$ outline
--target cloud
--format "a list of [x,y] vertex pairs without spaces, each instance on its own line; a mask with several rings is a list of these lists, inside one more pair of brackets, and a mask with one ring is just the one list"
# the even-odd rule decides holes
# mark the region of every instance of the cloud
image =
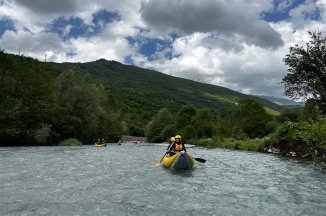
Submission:
[[326,0],[318,0],[316,3],[317,7],[318,6],[320,13],[321,21],[322,19],[325,23],[326,19]]
[[136,51],[130,45],[128,41],[123,35],[132,35],[138,33],[132,29],[124,28],[123,26],[123,22],[117,21],[106,27],[103,32],[102,32],[96,36],[89,38],[79,38],[70,40],[71,45],[75,54],[69,61],[78,61],[82,62],[93,61],[102,58],[123,62],[126,57],[133,54]]
[[[248,94],[253,94],[272,95],[280,97],[284,97],[283,93],[284,89],[281,81],[286,72],[287,68],[282,59],[288,54],[290,47],[296,44],[303,45],[311,39],[307,32],[310,29],[326,30],[326,25],[316,22],[312,22],[303,29],[296,29],[294,24],[286,21],[270,25],[274,29],[281,34],[285,45],[274,50],[244,43],[242,43],[240,38],[233,37],[233,44],[226,48],[220,44],[227,45],[229,44],[224,42],[224,38],[212,33],[196,33],[178,38],[172,43],[170,50],[164,50],[157,53],[158,58],[153,61],[149,61],[143,56],[135,56],[134,60],[136,64],[144,67],[153,68],[168,74],[175,76],[182,77],[198,81],[226,87]],[[164,53],[171,50],[171,58],[167,58]]]
[[261,11],[256,8],[254,4],[247,4],[240,1],[216,1],[212,0],[192,1],[183,0],[179,1],[159,0],[151,0],[144,4],[141,11],[141,16],[147,24],[157,30],[169,32],[181,32],[185,34],[192,34],[198,32],[204,33],[211,32],[233,37],[235,35],[241,35],[247,43],[255,44],[264,47],[276,48],[283,45],[283,42],[280,34],[270,27],[268,23],[262,20],[259,20],[259,14]]
[[49,61],[61,61],[65,59],[65,55],[68,50],[67,44],[63,43],[59,38],[52,34],[48,33],[33,34],[33,33],[26,31],[6,31],[3,35],[0,40],[1,47],[6,51],[17,53],[19,52],[22,54],[44,60],[46,54]]
[[[300,2],[291,0],[282,1],[276,0],[218,0],[180,0],[176,1],[160,0],[125,0],[121,1],[109,0],[104,1],[100,0],[87,1],[81,0],[59,0],[55,2],[31,0],[0,0],[0,26],[3,34],[0,38],[0,47],[9,52],[18,53],[18,49],[23,54],[43,60],[46,55],[48,61],[63,62],[81,62],[92,61],[102,58],[124,62],[132,63],[138,66],[154,69],[172,75],[226,87],[246,93],[282,96],[283,88],[280,82],[286,71],[282,58],[288,53],[290,47],[296,44],[304,45],[310,39],[307,30],[315,30],[326,31],[326,0],[321,0]],[[317,18],[311,16],[318,14]]]
[[293,9],[289,11],[289,14],[292,19],[292,21],[296,26],[296,28],[304,28],[305,24],[310,22],[313,20],[317,20],[321,18],[320,11],[321,9],[322,8],[317,6],[316,1],[308,0],[304,3],[306,4],[302,4]]
[[29,9],[34,12],[41,13],[52,13],[59,14],[72,12],[76,10],[78,5],[78,1],[74,0],[57,0],[53,1],[35,0],[16,0],[15,2],[24,7]]
[[72,38],[66,41],[62,41],[60,37],[50,32],[42,32],[37,34],[27,31],[6,31],[0,39],[0,46],[7,51],[15,53],[19,52],[25,55],[34,57],[43,60],[46,54],[48,61],[63,62],[67,61],[80,62],[93,61],[102,58],[123,62],[125,57],[134,53],[135,51],[130,45],[128,41],[125,37],[127,35],[136,35],[138,32],[133,29],[128,28],[123,25],[123,21],[115,21],[104,28],[102,32],[92,37],[84,37]]
[[284,11],[288,9],[292,4],[293,6],[293,4],[295,0],[278,0],[280,1],[275,1],[276,6],[275,10],[278,11]]
[[206,40],[211,40],[212,36],[208,33],[196,33],[190,36],[187,36],[176,39],[172,45],[172,59],[166,58],[163,51],[162,55],[157,55],[161,57],[154,61],[147,61],[139,56],[134,60],[143,67],[155,68],[168,74],[175,76],[182,77],[206,83],[223,86],[245,93],[273,95],[281,96],[283,90],[279,86],[280,78],[285,70],[284,64],[282,62],[283,50],[278,49],[278,51],[263,48],[251,45],[243,45],[240,52],[239,50],[232,51],[221,48],[219,43],[209,43],[208,47]]

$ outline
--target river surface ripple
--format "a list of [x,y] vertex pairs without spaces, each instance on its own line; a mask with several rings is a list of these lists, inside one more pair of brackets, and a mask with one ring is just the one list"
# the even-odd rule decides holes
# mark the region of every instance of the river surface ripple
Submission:
[[96,148],[92,146],[68,147],[22,147],[0,148],[0,215],[177,215],[240,215],[257,216],[265,215],[280,216],[303,215],[326,216],[326,175],[312,163],[296,161],[265,154],[217,149],[195,148],[189,148],[188,152],[195,157],[203,158],[208,161],[204,164],[197,162],[194,169],[190,171],[175,173],[153,165],[160,160],[164,150],[164,146],[125,144],[120,146],[113,144],[103,148]]

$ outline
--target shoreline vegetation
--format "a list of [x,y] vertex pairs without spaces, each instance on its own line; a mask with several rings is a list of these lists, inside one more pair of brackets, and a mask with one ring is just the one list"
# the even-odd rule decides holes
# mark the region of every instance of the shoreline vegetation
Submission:
[[282,148],[282,150],[278,148],[268,144],[270,140],[269,138],[241,140],[237,140],[233,138],[216,139],[208,138],[204,138],[206,139],[192,140],[189,144],[201,147],[226,149],[248,151],[264,153],[270,153],[288,157],[294,157],[299,159],[323,161],[326,162],[326,152],[321,149],[317,150],[307,151],[302,151],[298,154],[297,151],[288,149]]
[[257,152],[278,154],[279,155],[287,157],[292,157],[303,160],[311,160],[319,162],[322,162],[323,167],[326,168],[326,118],[319,118],[318,120],[312,121],[301,121],[295,122],[287,121],[277,127],[276,131],[268,136],[262,138],[246,139],[241,140],[232,138],[224,138],[218,137],[202,139],[194,139],[189,143],[199,146],[214,147],[237,150],[253,151]]

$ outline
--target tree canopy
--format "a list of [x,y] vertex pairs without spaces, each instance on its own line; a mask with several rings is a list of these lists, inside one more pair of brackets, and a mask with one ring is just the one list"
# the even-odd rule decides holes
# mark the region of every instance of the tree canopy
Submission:
[[121,125],[118,120],[119,116],[112,103],[110,103],[108,95],[109,93],[102,84],[90,77],[77,71],[60,71],[45,63],[41,63],[34,59],[26,57],[7,54],[2,51],[0,53],[0,145],[52,145],[70,138],[76,138],[84,143],[92,143],[95,139],[99,137],[108,139],[121,136]]
[[285,64],[289,67],[288,72],[283,79],[282,82],[285,86],[285,94],[291,98],[295,99],[306,98],[312,97],[314,100],[318,101],[324,114],[326,114],[326,36],[319,32],[309,32],[311,39],[306,45],[306,47],[300,46],[297,43],[294,47],[290,47],[290,53],[285,56],[284,60]]

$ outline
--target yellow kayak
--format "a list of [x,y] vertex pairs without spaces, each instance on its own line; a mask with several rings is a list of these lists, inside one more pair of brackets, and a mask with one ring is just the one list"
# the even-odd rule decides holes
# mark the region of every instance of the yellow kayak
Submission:
[[106,147],[106,144],[95,144],[95,147]]
[[173,170],[182,170],[191,169],[194,165],[195,160],[193,159],[191,155],[184,151],[182,151],[180,152],[175,154],[171,156],[167,155],[163,158],[162,162],[162,166],[166,168],[169,168]]

